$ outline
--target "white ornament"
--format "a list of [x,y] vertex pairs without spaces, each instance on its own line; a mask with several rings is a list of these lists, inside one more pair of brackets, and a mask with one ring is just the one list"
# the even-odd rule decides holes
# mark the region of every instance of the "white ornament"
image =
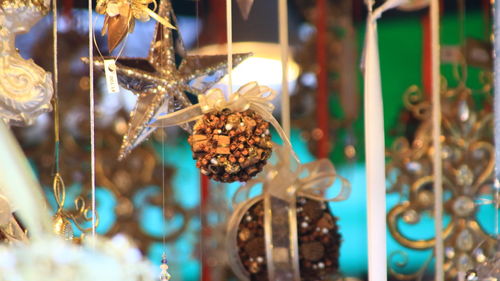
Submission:
[[32,124],[35,119],[41,114],[51,110],[51,106],[50,102],[53,94],[53,87],[50,73],[48,73],[34,63],[32,59],[27,60],[21,57],[15,47],[15,39],[16,35],[28,32],[33,25],[41,19],[43,15],[47,12],[50,2],[49,0],[15,0],[11,1],[3,1],[0,5],[0,118],[12,125],[20,126]]

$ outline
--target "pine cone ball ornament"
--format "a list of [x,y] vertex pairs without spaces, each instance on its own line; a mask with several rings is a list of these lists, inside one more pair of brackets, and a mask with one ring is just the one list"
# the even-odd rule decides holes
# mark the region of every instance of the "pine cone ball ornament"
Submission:
[[203,174],[214,180],[228,183],[237,181],[245,182],[261,172],[271,155],[272,149],[271,136],[269,130],[269,123],[251,109],[243,112],[233,112],[228,109],[224,110],[205,114],[194,126],[193,134],[189,137],[188,141],[193,152],[193,157],[197,162],[196,164]]
[[[332,215],[327,204],[303,197],[298,197],[296,205],[297,209],[297,222],[300,272],[302,281],[308,281],[325,280],[338,272],[341,237],[337,223],[337,218]],[[263,281],[268,280],[265,246],[264,229],[264,210],[263,201],[262,199],[251,205],[238,226],[237,237],[237,244],[239,251],[239,256],[243,265],[249,274],[251,280],[256,280]]]

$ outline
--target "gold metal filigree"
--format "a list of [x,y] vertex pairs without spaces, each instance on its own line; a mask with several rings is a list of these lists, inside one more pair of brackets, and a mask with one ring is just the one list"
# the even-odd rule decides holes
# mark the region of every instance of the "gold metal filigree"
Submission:
[[[74,238],[74,234],[72,226],[72,223],[83,233],[91,231],[92,227],[84,228],[83,223],[87,223],[92,221],[92,216],[90,208],[86,206],[85,199],[81,195],[74,200],[75,209],[70,211],[63,208],[64,207],[66,196],[66,190],[63,179],[59,173],[55,173],[53,185],[53,190],[55,199],[58,206],[55,214],[53,217],[53,229],[54,233],[68,240],[72,240]],[[99,221],[96,212],[96,218],[95,227],[98,226]]]
[[[443,77],[441,84],[442,114],[442,142],[444,210],[451,219],[444,229],[445,263],[446,279],[456,278],[458,272],[465,272],[473,267],[492,252],[495,241],[482,227],[476,217],[477,209],[476,200],[484,194],[491,194],[494,164],[494,149],[492,135],[492,115],[484,105],[491,101],[490,91],[492,85],[483,85],[482,89],[474,91],[466,86],[463,78],[459,80],[458,86],[451,88]],[[390,183],[388,193],[399,193],[401,200],[387,214],[388,227],[391,234],[398,243],[407,248],[420,250],[433,249],[436,239],[416,239],[409,237],[400,228],[401,222],[412,225],[417,225],[424,214],[432,216],[434,205],[432,166],[433,149],[432,144],[431,105],[417,86],[411,86],[404,95],[404,103],[407,110],[418,120],[419,124],[413,136],[399,137],[387,153],[390,160],[387,171]],[[391,265],[390,272],[400,280],[413,280],[422,275],[429,262],[416,272],[409,274],[397,271],[406,265],[407,257],[402,262]],[[483,93],[483,106],[476,107],[472,96],[473,92]],[[489,74],[483,74],[480,81],[490,83]]]

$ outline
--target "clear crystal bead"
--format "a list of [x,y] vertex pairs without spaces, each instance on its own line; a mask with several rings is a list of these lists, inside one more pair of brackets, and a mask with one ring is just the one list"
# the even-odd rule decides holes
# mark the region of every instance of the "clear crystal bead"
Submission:
[[403,213],[403,218],[404,222],[405,222],[409,224],[414,224],[418,222],[420,218],[419,214],[413,209],[409,209]]
[[473,183],[474,179],[474,175],[473,173],[467,165],[463,164],[464,165],[461,165],[457,172],[456,177],[456,181],[458,185],[463,186],[469,186]]
[[455,255],[455,251],[453,247],[446,247],[445,250],[445,254],[446,258],[451,259],[453,259]]
[[467,271],[471,269],[473,265],[472,262],[471,258],[467,254],[463,253],[457,259],[457,266],[459,271],[467,272]]
[[417,162],[411,161],[406,164],[406,169],[410,172],[416,174],[420,172],[422,168],[422,166],[421,164]]
[[478,263],[482,263],[486,261],[486,257],[482,248],[478,248],[473,251],[473,254],[475,258]]
[[470,230],[466,229],[464,229],[458,234],[456,242],[458,243],[456,244],[459,249],[464,251],[468,251],[472,249],[474,245],[474,239],[473,235]]
[[474,203],[472,199],[466,196],[458,196],[460,197],[456,198],[453,204],[453,210],[456,215],[463,217],[469,216],[474,210]]
[[470,117],[470,110],[466,100],[461,100],[458,106],[458,113],[460,121],[464,122],[468,120]]

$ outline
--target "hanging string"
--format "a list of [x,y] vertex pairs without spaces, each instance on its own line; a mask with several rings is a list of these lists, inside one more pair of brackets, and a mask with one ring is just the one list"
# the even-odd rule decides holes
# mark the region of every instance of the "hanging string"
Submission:
[[227,46],[228,74],[228,93],[229,95],[233,93],[232,88],[232,72],[233,64],[232,55],[233,51],[232,40],[232,0],[226,0],[226,24]]
[[60,174],[60,136],[59,107],[58,84],[58,51],[57,47],[58,43],[58,25],[57,4],[57,0],[53,0],[52,3],[53,25],[53,73],[53,78],[54,84],[53,86],[54,90],[53,99],[54,121],[54,128],[55,150],[55,173],[56,177]]
[[499,237],[499,217],[498,210],[499,212],[500,174],[500,59],[500,39],[500,21],[499,17],[500,7],[500,1],[496,0],[494,3],[493,9],[494,31],[493,38],[494,50],[493,54],[494,58],[494,130],[495,152],[495,163],[494,198],[495,214],[494,219],[495,233],[497,240]]
[[53,191],[58,207],[56,212],[60,212],[64,207],[66,192],[64,182],[60,173],[60,115],[59,106],[58,83],[58,25],[57,0],[53,0],[52,3],[53,27],[53,76],[53,84],[54,92],[52,101],[53,105],[54,119],[54,168]]
[[443,236],[442,226],[443,204],[442,169],[442,152],[440,139],[441,135],[441,113],[440,90],[440,54],[439,31],[439,0],[431,0],[430,5],[431,40],[431,47],[432,59],[431,63],[432,67],[432,120],[433,128],[432,132],[434,153],[433,158],[434,192],[434,196],[435,200],[434,205],[435,229],[435,263],[435,276],[434,280],[439,281],[444,281],[444,271],[443,267],[444,261]]
[[321,133],[318,142],[316,157],[321,158],[328,157],[328,121],[329,117],[328,106],[328,85],[327,44],[326,40],[327,26],[327,4],[326,0],[317,0],[316,9],[317,13],[316,28],[316,36],[317,40],[316,47],[316,57],[318,66],[317,81],[317,93],[316,100],[317,108],[316,113],[317,127]]
[[281,106],[281,110],[282,126],[286,136],[290,138],[291,127],[290,122],[290,102],[288,84],[288,61],[289,57],[288,50],[289,46],[288,29],[287,1],[288,0],[279,0],[279,35],[281,54],[282,77]]
[[95,186],[95,120],[94,87],[94,77],[93,60],[94,62],[93,53],[93,11],[92,0],[88,0],[88,16],[89,34],[88,32],[89,40],[89,86],[90,114],[90,131],[91,153],[91,191],[92,201],[91,205],[92,215],[92,237],[95,237],[96,233],[96,209]]

